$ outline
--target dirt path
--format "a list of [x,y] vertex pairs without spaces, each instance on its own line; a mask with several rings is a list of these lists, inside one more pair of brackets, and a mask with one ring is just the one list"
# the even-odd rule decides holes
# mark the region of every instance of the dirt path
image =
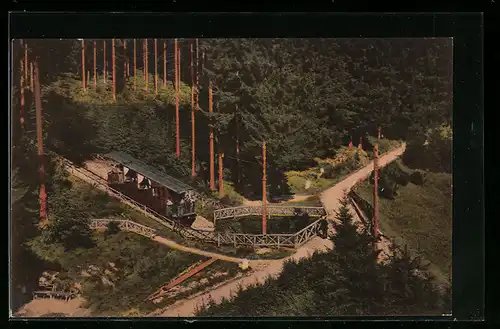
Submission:
[[54,299],[39,299],[33,300],[22,307],[15,315],[15,317],[37,317],[46,316],[53,314],[63,315],[66,317],[75,317],[88,316],[89,311],[81,306],[84,302],[84,299],[80,298],[76,298],[69,301],[58,300]]
[[[187,247],[160,236],[155,236],[152,240],[177,250],[186,252],[196,254],[229,262],[237,263],[239,264],[248,261],[245,259],[232,257],[221,254],[205,251],[195,248]],[[259,267],[263,265],[267,264],[271,262],[270,260],[250,260],[248,262],[249,266],[254,267]]]
[[[235,282],[230,282],[206,293],[180,301],[166,308],[160,315],[164,317],[187,316],[194,316],[195,308],[201,305],[210,298],[218,304],[224,298],[228,298],[237,291],[239,287],[245,288],[252,284],[265,281],[268,276],[275,276],[279,274],[285,261],[290,259],[297,260],[310,256],[314,251],[325,250],[333,247],[330,240],[317,237],[300,247],[294,255],[281,260],[269,261],[268,266],[254,272],[250,275]],[[335,212],[340,206],[339,200],[343,197],[344,191],[348,190],[360,180],[369,176],[373,168],[373,162],[369,162],[371,163],[349,176],[331,188],[322,193],[321,200],[329,215],[328,218],[332,221],[335,217]],[[380,166],[384,166],[394,160],[404,152],[405,145],[383,155],[379,160]],[[380,246],[386,248],[387,242]]]

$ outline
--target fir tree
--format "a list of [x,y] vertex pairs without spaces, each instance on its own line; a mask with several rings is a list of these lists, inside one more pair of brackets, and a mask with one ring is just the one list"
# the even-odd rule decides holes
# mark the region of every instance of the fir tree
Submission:
[[[335,233],[331,238],[334,244],[334,248],[331,252],[332,256],[332,262],[336,264],[338,268],[336,275],[337,280],[336,285],[342,288],[342,294],[336,293],[332,295],[333,300],[327,300],[327,303],[332,303],[343,306],[340,310],[340,314],[346,315],[377,314],[382,310],[384,296],[383,285],[380,284],[381,276],[380,266],[377,261],[380,252],[373,247],[377,241],[365,228],[358,227],[353,221],[353,217],[350,211],[347,194],[340,201],[341,205],[336,217],[335,228]],[[336,287],[328,287],[328,291],[335,291]],[[338,310],[331,310],[332,313],[339,315]]]

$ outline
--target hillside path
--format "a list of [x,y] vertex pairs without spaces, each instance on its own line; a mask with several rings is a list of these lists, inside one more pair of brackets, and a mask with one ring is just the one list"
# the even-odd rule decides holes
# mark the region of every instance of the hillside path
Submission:
[[[214,289],[177,302],[160,312],[158,316],[167,317],[187,317],[194,316],[196,308],[207,302],[210,298],[216,303],[221,302],[223,298],[228,298],[237,291],[239,287],[245,288],[253,284],[265,282],[266,278],[279,275],[282,270],[283,264],[288,260],[298,260],[302,258],[309,257],[313,252],[325,250],[333,247],[332,242],[328,239],[323,239],[319,237],[315,237],[300,247],[294,255],[278,260],[268,261],[269,265],[254,271],[247,276],[236,281],[232,281],[221,285]],[[325,191],[321,195],[321,200],[328,213],[328,220],[334,220],[336,212],[340,205],[339,201],[343,196],[345,191],[350,189],[360,180],[368,177],[373,169],[373,161],[369,164],[347,177],[342,181]],[[383,155],[379,158],[379,165],[382,167],[398,158],[405,151],[405,143],[401,146]]]

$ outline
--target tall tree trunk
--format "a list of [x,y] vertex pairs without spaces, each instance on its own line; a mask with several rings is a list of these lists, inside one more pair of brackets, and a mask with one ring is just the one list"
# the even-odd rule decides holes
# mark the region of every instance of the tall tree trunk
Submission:
[[190,45],[190,57],[191,79],[191,109],[192,141],[191,145],[192,149],[192,165],[191,176],[194,177],[196,176],[195,163],[195,101],[194,96],[195,92],[194,77],[194,66],[193,47],[193,43],[191,40]]
[[134,80],[134,90],[136,90],[136,80],[137,62],[137,54],[136,43],[136,39],[134,39],[133,42],[133,53],[134,59],[133,57],[133,62],[134,68],[133,66]]
[[97,83],[97,74],[96,65],[97,51],[96,46],[96,42],[94,39],[93,44],[93,66],[94,84],[94,89],[96,89]]
[[47,221],[47,196],[45,188],[45,180],[44,159],[43,136],[43,129],[42,106],[40,89],[39,74],[38,64],[36,61],[34,71],[35,76],[34,80],[35,86],[34,88],[36,113],[36,122],[37,140],[39,163],[40,187],[39,197],[40,203],[40,223],[42,224]]

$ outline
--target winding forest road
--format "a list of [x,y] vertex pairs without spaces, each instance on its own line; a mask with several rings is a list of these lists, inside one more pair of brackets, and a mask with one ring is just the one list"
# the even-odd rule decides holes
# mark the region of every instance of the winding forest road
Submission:
[[[177,302],[161,311],[150,314],[151,316],[172,317],[189,317],[195,315],[196,308],[202,305],[211,299],[216,303],[220,303],[223,298],[229,298],[241,287],[244,289],[253,284],[264,282],[268,277],[279,275],[282,270],[283,264],[288,260],[298,260],[302,258],[309,257],[316,251],[320,251],[330,249],[333,247],[331,240],[315,237],[299,248],[295,254],[286,258],[278,260],[267,261],[267,266],[262,264],[246,276],[238,280],[225,283],[215,288]],[[368,177],[373,169],[373,160],[368,165],[347,177],[339,183],[325,191],[321,195],[321,200],[328,213],[328,219],[332,221],[335,219],[335,214],[340,205],[339,201],[343,196],[345,191],[349,190],[359,181]],[[379,159],[379,166],[382,167],[395,160],[404,152],[406,146],[404,143],[402,146],[382,155]],[[390,242],[382,241],[380,246],[384,251]]]

